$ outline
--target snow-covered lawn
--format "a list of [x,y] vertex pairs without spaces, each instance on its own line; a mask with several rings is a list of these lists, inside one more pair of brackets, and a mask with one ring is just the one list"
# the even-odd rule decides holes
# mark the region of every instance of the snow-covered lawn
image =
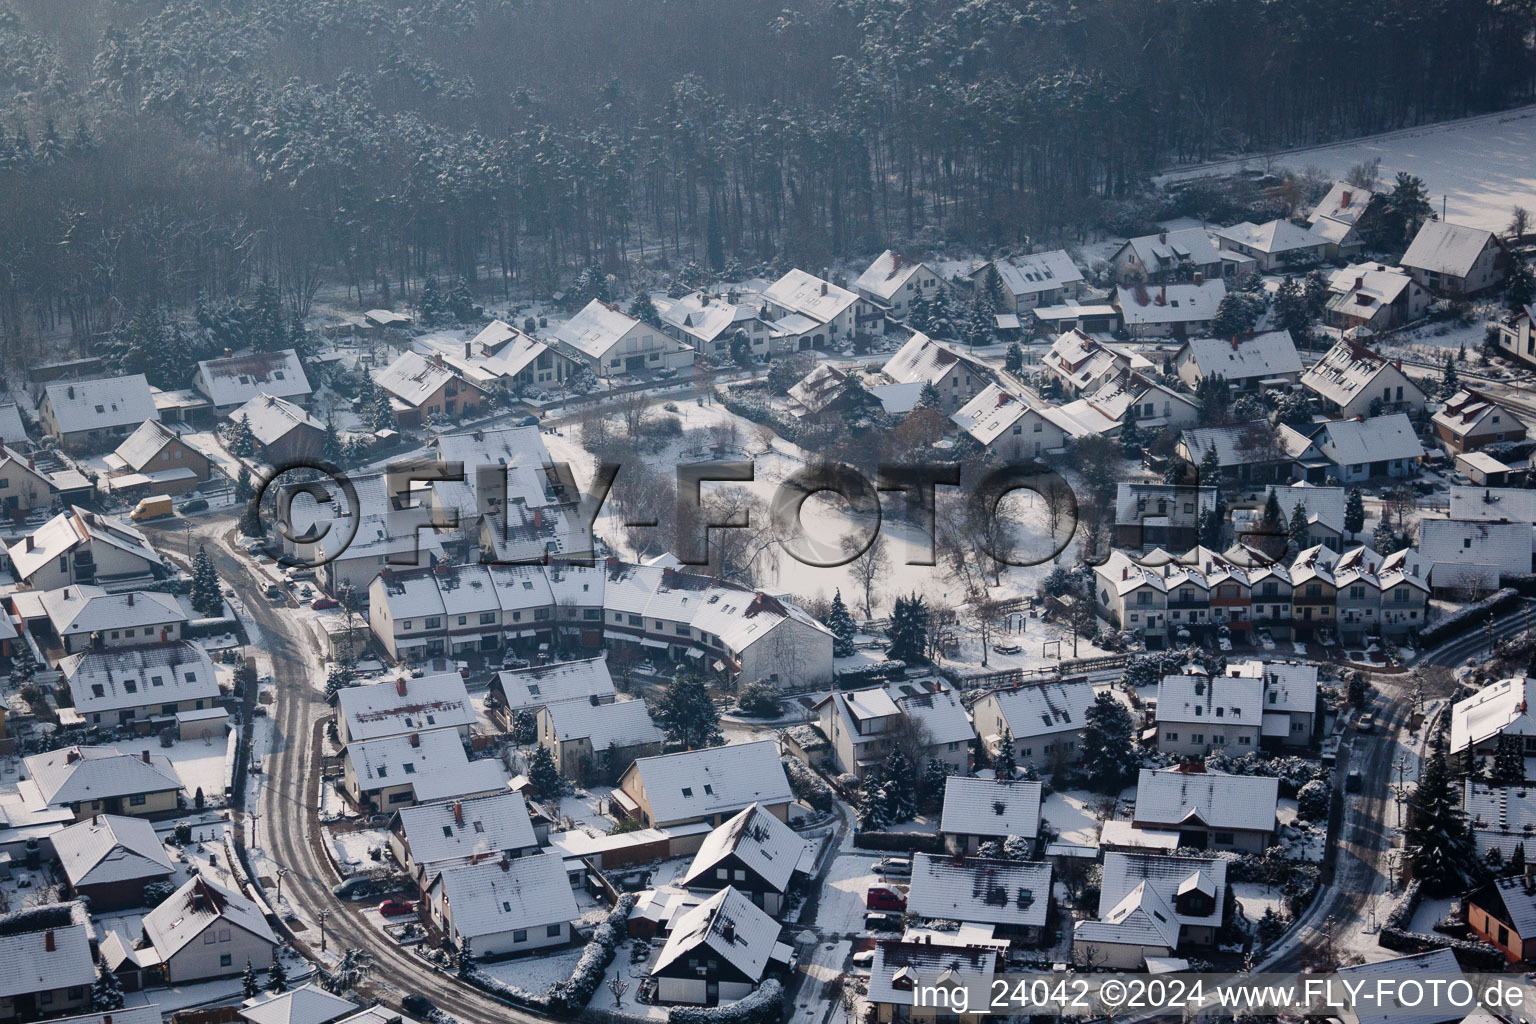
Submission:
[[[1106,799],[1105,795],[1085,790],[1066,790],[1051,793],[1043,802],[1042,815],[1060,834],[1062,841],[1088,846],[1098,847],[1101,822],[1097,809]],[[1127,792],[1134,797],[1134,786]]]
[[[484,974],[506,984],[515,986],[532,994],[543,995],[551,984],[567,978],[582,954],[583,946],[578,944],[571,948],[562,949],[545,955],[537,955],[478,965]],[[594,997],[594,1001],[600,1000],[600,995]]]
[[219,733],[204,739],[179,740],[171,747],[156,747],[152,752],[164,755],[172,761],[190,806],[201,789],[207,806],[222,806],[225,786],[226,760],[229,748],[226,734]]
[[[328,840],[344,875],[350,875],[384,865],[389,843],[389,834],[383,829],[365,829],[356,831],[338,832],[328,832]],[[371,850],[381,850],[381,860],[375,860],[371,855]]]
[[1243,167],[1316,167],[1340,179],[1354,166],[1380,158],[1380,181],[1390,184],[1399,171],[1422,177],[1438,213],[1443,196],[1447,220],[1501,232],[1508,225],[1513,205],[1536,208],[1536,165],[1529,157],[1536,149],[1536,105],[1513,110],[1388,133],[1348,142],[1228,161],[1204,167],[1169,171],[1159,181],[1216,173],[1231,173]]
[[614,787],[597,786],[590,789],[580,789],[560,799],[560,815],[578,823],[606,832],[616,824],[616,820],[603,813],[601,808],[605,806]]
[[1231,884],[1232,891],[1250,926],[1256,925],[1267,909],[1274,909],[1277,914],[1284,915],[1283,896],[1279,889],[1269,887],[1259,882],[1239,882]]

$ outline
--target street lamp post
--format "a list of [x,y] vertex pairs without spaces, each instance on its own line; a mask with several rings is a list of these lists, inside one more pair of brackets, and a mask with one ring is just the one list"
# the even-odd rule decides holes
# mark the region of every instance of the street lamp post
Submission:
[[317,911],[316,915],[320,931],[320,949],[323,954],[326,950],[326,937],[325,926],[331,912],[328,908],[323,908]]

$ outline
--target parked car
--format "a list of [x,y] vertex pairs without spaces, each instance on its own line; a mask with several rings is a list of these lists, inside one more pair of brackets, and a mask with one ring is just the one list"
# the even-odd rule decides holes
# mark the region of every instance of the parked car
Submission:
[[282,588],[276,584],[268,584],[265,591],[266,595],[270,600],[281,601],[284,596]]
[[1359,769],[1351,769],[1346,778],[1345,788],[1346,792],[1353,793],[1357,793],[1363,791],[1363,778]]
[[539,417],[535,415],[527,415],[516,421],[515,425],[520,426],[537,426],[540,422]]
[[909,877],[912,873],[912,862],[910,858],[884,858],[872,864],[872,870],[887,877],[898,876],[905,876]]
[[312,608],[318,610],[332,609],[339,607],[339,602],[333,598],[322,596],[314,599],[311,603]]
[[375,894],[377,890],[377,883],[373,879],[365,877],[354,877],[345,880],[332,888],[333,895],[340,899],[349,900],[359,900]]
[[897,890],[889,886],[881,885],[876,885],[869,888],[866,895],[866,909],[874,911],[882,911],[905,912],[907,904],[906,897]]
[[436,1013],[436,1007],[428,998],[412,992],[404,997],[401,1004],[403,1012],[412,1017],[424,1020],[429,1019]]
[[206,499],[200,498],[194,498],[181,504],[179,511],[183,514],[193,513],[205,511],[209,508],[209,503]]
[[899,915],[877,912],[870,912],[865,915],[864,921],[866,930],[892,932],[901,930],[901,919]]
[[1373,713],[1362,713],[1357,722],[1357,731],[1364,733],[1371,733],[1374,729],[1375,722]]
[[377,909],[380,914],[386,917],[401,916],[414,913],[415,907],[411,900],[387,899],[380,903]]

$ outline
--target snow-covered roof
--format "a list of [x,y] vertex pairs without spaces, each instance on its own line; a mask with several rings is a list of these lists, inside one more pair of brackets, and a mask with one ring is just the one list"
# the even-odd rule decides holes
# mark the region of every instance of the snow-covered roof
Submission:
[[[1340,340],[1317,363],[1307,370],[1301,379],[1303,385],[1338,406],[1345,406],[1360,394],[1374,390],[1373,386],[1377,376],[1393,365],[1376,353],[1354,341]],[[1412,388],[1422,400],[1423,393],[1405,377],[1404,388]]]
[[61,637],[84,633],[143,627],[185,622],[188,617],[173,596],[151,591],[133,591],[121,593],[109,593],[102,588],[87,584],[75,584],[41,593],[40,602],[55,632]]
[[596,703],[590,698],[578,698],[545,705],[543,713],[549,717],[551,735],[563,742],[584,738],[589,740],[594,751],[600,752],[612,745],[622,748],[646,744],[662,744],[664,735],[651,719],[645,701],[636,699],[620,700],[607,703]]
[[60,673],[68,684],[77,710],[83,714],[160,705],[173,702],[204,700],[211,703],[221,695],[215,668],[209,656],[201,646],[187,641],[173,641],[133,647],[109,647],[81,652],[66,657],[59,662]]
[[18,406],[13,402],[0,403],[0,443],[7,445],[13,445],[27,440],[27,436]]
[[869,1003],[912,1007],[915,1003],[915,986],[920,977],[926,984],[947,975],[946,984],[968,986],[973,983],[989,983],[998,967],[998,950],[994,948],[887,940],[876,943],[867,996]]
[[1536,490],[1517,488],[1496,488],[1461,485],[1452,485],[1450,492],[1449,517],[1453,519],[1491,522],[1506,521],[1536,523]]
[[1203,765],[1195,764],[1155,770],[1142,768],[1138,781],[1134,821],[1139,826],[1177,827],[1193,820],[1211,829],[1274,832],[1278,802],[1278,780],[1270,777],[1232,775],[1206,769]]
[[[1527,879],[1522,877],[1494,878],[1484,889],[1475,890],[1467,896],[1467,902],[1489,910],[1495,918],[1511,926],[1516,935],[1522,940],[1536,936],[1536,892],[1529,888]],[[1504,907],[1491,906],[1487,896],[1491,889]]]
[[83,902],[46,905],[13,912],[0,919],[0,998],[11,999],[31,994],[73,987],[89,987],[96,979],[96,967],[91,947],[94,930]]
[[507,771],[495,756],[439,767],[411,777],[411,785],[416,801],[422,803],[471,798],[499,793],[507,788]]
[[1329,302],[1329,308],[1348,315],[1369,318],[1382,306],[1390,305],[1399,299],[1403,291],[1413,286],[1412,277],[1399,268],[1377,263],[1362,263],[1347,266],[1334,272],[1329,279],[1329,290],[1332,296]]
[[854,290],[885,303],[891,302],[902,287],[923,266],[922,262],[909,260],[888,248],[866,269],[854,283]]
[[142,925],[144,934],[164,962],[198,937],[211,925],[217,922],[233,925],[268,943],[275,944],[277,940],[259,906],[239,893],[221,886],[201,874],[190,879],[168,898],[143,918]]
[[593,360],[602,358],[612,346],[643,323],[615,306],[594,298],[571,319],[555,327],[553,333],[555,338]]
[[1490,684],[1472,696],[1455,703],[1452,708],[1450,753],[1456,754],[1505,733],[1522,736],[1536,734],[1536,721],[1527,710],[1531,701],[1536,695],[1536,678],[1513,676]]
[[[1104,855],[1099,911],[1102,918],[1137,886],[1145,882],[1158,892],[1173,910],[1180,925],[1220,927],[1223,920],[1228,861],[1218,857],[1180,857],[1141,853],[1109,852]],[[1178,896],[1194,887],[1212,898],[1214,906],[1210,914],[1198,915],[1178,914]]]
[[359,1004],[327,992],[313,982],[279,995],[267,993],[239,1010],[241,1018],[249,1024],[329,1024],[359,1009]]
[[28,579],[46,564],[69,553],[83,543],[102,543],[143,560],[151,565],[163,565],[161,558],[150,546],[142,533],[121,520],[77,507],[72,506],[51,519],[26,538],[11,547],[7,553],[20,579]]
[[1402,266],[1459,278],[1467,276],[1486,247],[1497,243],[1491,231],[1432,219],[1424,222],[1400,261]]
[[1485,855],[1490,848],[1498,848],[1507,865],[1517,848],[1523,846],[1527,855],[1536,856],[1536,788],[1524,782],[1505,785],[1488,782],[1474,776],[1466,779],[1463,785],[1463,810],[1476,838],[1479,855]]
[[346,734],[350,741],[370,740],[390,736],[441,729],[457,729],[473,725],[478,716],[469,698],[462,676],[455,671],[341,689],[337,695],[339,713],[346,723]]
[[720,825],[705,838],[682,881],[683,885],[711,882],[716,865],[733,855],[779,892],[785,892],[807,847],[807,841],[760,805],[754,803]]
[[921,727],[930,744],[967,743],[975,738],[975,731],[963,702],[957,692],[942,685],[932,689],[913,683],[904,681],[887,683],[885,688],[903,715]]
[[1083,275],[1064,250],[1054,250],[997,260],[992,264],[1007,291],[1014,296],[1038,294],[1083,281]]
[[[1016,740],[1038,737],[1078,730],[1083,727],[1087,710],[1094,700],[1093,688],[1086,682],[1047,682],[1037,684],[1019,685],[1007,689],[991,691],[987,696],[994,700],[1009,734]],[[976,717],[977,734],[987,737],[999,735],[1002,727],[995,721],[984,721]],[[980,716],[980,703],[973,705],[973,716]]]
[[1195,338],[1184,343],[1201,377],[1219,373],[1229,382],[1278,377],[1289,374],[1299,374],[1303,368],[1299,354],[1288,330],[1277,330],[1227,338]]
[[93,816],[53,834],[52,841],[55,853],[72,886],[96,885],[146,879],[173,874],[174,867],[152,825],[146,819],[108,814]]
[[381,738],[348,743],[344,755],[351,763],[360,788],[364,792],[397,786],[414,784],[416,780],[432,772],[465,768],[468,763],[460,736],[454,730],[437,729],[428,732],[392,735]]
[[1321,221],[1333,221],[1348,227],[1356,223],[1375,197],[1374,191],[1341,181],[1335,181],[1329,191],[1311,212],[1309,222],[1316,232]]
[[1220,262],[1217,248],[1206,230],[1197,226],[1132,238],[1121,247],[1131,249],[1143,266],[1152,272],[1174,269],[1182,260],[1188,260],[1195,266],[1208,266]]
[[1050,901],[1052,868],[1048,863],[968,858],[958,862],[951,857],[919,853],[913,856],[912,876],[908,898],[908,911],[923,918],[988,923],[1018,927],[1044,926]]
[[1335,486],[1322,486],[1302,482],[1290,485],[1270,485],[1266,488],[1265,501],[1272,492],[1275,496],[1287,518],[1299,502],[1307,514],[1309,523],[1316,523],[1339,533],[1344,533],[1344,513],[1347,500],[1346,488]]
[[792,404],[792,411],[799,415],[813,414],[822,411],[842,394],[845,383],[850,376],[829,363],[819,363],[787,392]]
[[1288,661],[1271,661],[1249,660],[1244,662],[1228,663],[1227,676],[1263,680],[1263,708],[1264,712],[1315,713],[1317,708],[1318,678],[1318,666]]
[[25,759],[25,770],[35,784],[44,802],[53,805],[72,804],[149,793],[178,790],[183,787],[171,761],[165,756],[145,751],[138,755],[123,753],[113,746],[72,746],[30,756]]
[[1425,453],[1413,424],[1405,413],[1392,413],[1360,420],[1337,420],[1326,423],[1312,439],[1322,453],[1337,465],[1344,466],[1391,460],[1421,458]]
[[323,431],[324,425],[298,405],[279,397],[268,394],[259,394],[231,413],[231,420],[237,422],[243,418],[247,420],[255,440],[262,445],[271,445],[302,425]]
[[952,421],[962,430],[984,445],[991,443],[1034,407],[1026,399],[1007,390],[996,383],[989,383],[983,390],[951,416]]
[[[1347,985],[1370,985],[1371,979],[1380,978],[1402,979],[1415,977],[1449,979],[1461,979],[1462,973],[1454,952],[1447,947],[1421,953],[1339,968],[1337,973]],[[1341,1015],[1347,1022],[1352,1015],[1356,1024],[1449,1024],[1467,1017],[1466,1008],[1448,1007],[1435,1000],[1418,1000],[1408,1007],[1401,1008],[1395,1004],[1389,988],[1385,1007],[1371,1000],[1359,1000],[1351,1011]]]
[[168,443],[179,440],[175,432],[166,427],[156,419],[150,419],[145,421],[120,444],[112,454],[119,467],[126,467],[136,472],[142,471],[147,464],[156,457]]
[[1157,693],[1157,719],[1159,724],[1172,723],[1209,725],[1226,724],[1235,726],[1260,728],[1262,713],[1262,685],[1259,680],[1224,676],[1184,675],[1166,675],[1160,682]]
[[1123,369],[1140,370],[1153,368],[1151,362],[1138,353],[1105,343],[1077,329],[1073,329],[1058,336],[1042,359],[1042,365],[1080,390]]
[[1100,844],[1103,849],[1118,848],[1151,849],[1173,852],[1179,845],[1180,836],[1176,830],[1164,829],[1140,829],[1129,820],[1109,820],[1102,824],[1100,832]]
[[1147,880],[1137,884],[1106,910],[1106,904],[1101,900],[1101,920],[1084,920],[1077,922],[1074,931],[1074,941],[1171,948],[1177,947],[1180,929],[1177,917],[1167,899]]
[[1217,488],[1213,486],[1197,486],[1144,482],[1120,482],[1117,486],[1115,509],[1115,521],[1118,526],[1144,523],[1148,518],[1161,519],[1165,518],[1171,523],[1192,527],[1198,524],[1200,516],[1215,507]]
[[822,325],[829,322],[859,300],[856,294],[799,269],[792,269],[767,288],[763,294],[765,301],[792,312],[802,314]]
[[652,968],[653,974],[701,948],[711,951],[753,981],[761,978],[772,956],[780,931],[780,924],[734,887],[727,887],[699,905],[685,912],[674,922],[672,932]]
[[1212,319],[1226,293],[1225,283],[1219,279],[1195,283],[1120,286],[1115,289],[1113,301],[1127,327],[1143,325],[1207,321]]
[[527,849],[538,845],[524,798],[520,794],[508,791],[459,801],[425,804],[399,810],[400,828],[409,846],[411,858],[417,865],[429,865],[490,854]]
[[450,381],[457,380],[466,387],[476,387],[461,376],[456,369],[446,364],[439,355],[429,359],[414,351],[405,351],[386,367],[375,371],[373,375],[377,385],[411,408],[418,408]]
[[637,759],[628,771],[638,772],[650,805],[653,822],[664,823],[739,810],[755,802],[773,805],[794,799],[774,740],[762,740]]
[[262,394],[283,398],[302,398],[313,391],[295,349],[285,349],[199,361],[195,383],[198,390],[205,394],[216,407],[239,406]]
[[515,711],[540,707],[555,702],[595,697],[610,698],[617,694],[605,657],[596,657],[572,661],[557,662],[498,673],[498,678],[509,710]]
[[1443,407],[1433,416],[1432,421],[1435,425],[1445,427],[1455,434],[1465,435],[1473,432],[1487,420],[1489,426],[1508,424],[1517,429],[1523,429],[1523,425],[1495,400],[1477,391],[1464,388],[1446,400]]
[[580,914],[561,858],[541,853],[532,856],[484,861],[476,864],[445,870],[440,879],[454,929],[462,937],[473,938],[574,921]]
[[[53,1018],[49,1024],[162,1024],[163,1018],[158,1005],[126,1007],[112,1010],[103,1010],[65,1018]],[[103,950],[111,938],[117,936],[117,932],[110,932],[108,940],[103,940],[102,944]]]
[[901,383],[937,383],[945,378],[959,362],[965,364],[967,369],[983,379],[989,379],[990,375],[984,367],[946,345],[929,337],[921,332],[915,332],[907,342],[884,364],[883,371],[894,380]]
[[[1268,424],[1245,423],[1185,429],[1181,433],[1181,440],[1188,451],[1192,462],[1199,466],[1207,451],[1215,450],[1220,469],[1251,464],[1255,461],[1293,457],[1282,442],[1273,449],[1260,442],[1265,441],[1262,432]],[[1286,425],[1282,425],[1279,433],[1283,433]]]
[[1259,225],[1246,221],[1227,227],[1219,228],[1214,232],[1219,239],[1251,248],[1269,255],[1316,247],[1328,240],[1286,220],[1275,219]]
[[1435,588],[1463,586],[1475,583],[1496,585],[1501,575],[1529,572],[1531,560],[1533,525],[1529,523],[1466,521],[1425,517],[1421,520],[1418,550],[1421,555],[1432,563],[1431,578]]
[[1034,838],[1039,832],[1042,786],[1039,781],[979,779],[952,775],[946,778],[940,832],[951,835]]
[[143,373],[125,376],[83,381],[65,381],[47,385],[45,389],[45,399],[61,432],[68,434],[83,431],[108,429],[138,424],[158,417],[149,385]]

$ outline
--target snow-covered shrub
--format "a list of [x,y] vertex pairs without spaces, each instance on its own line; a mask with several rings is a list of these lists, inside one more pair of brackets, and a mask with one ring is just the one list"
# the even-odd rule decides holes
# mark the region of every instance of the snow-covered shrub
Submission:
[[919,852],[939,854],[944,852],[943,837],[935,833],[866,831],[855,832],[854,843],[855,848],[882,851],[907,852]]
[[1456,612],[1442,618],[1421,630],[1419,636],[1419,645],[1422,650],[1458,635],[1483,625],[1489,617],[1507,609],[1518,602],[1519,594],[1514,588],[1506,587],[1481,601],[1470,604]]
[[1317,822],[1325,821],[1328,816],[1330,793],[1328,786],[1320,780],[1314,780],[1302,786],[1297,795],[1299,817],[1308,821]]
[[622,894],[604,922],[597,927],[568,979],[551,985],[547,998],[549,1011],[558,1016],[573,1017],[584,1009],[602,982],[606,968],[614,958],[616,948],[626,935],[626,922],[635,902],[635,894]]
[[835,802],[834,792],[821,777],[796,757],[785,757],[783,762],[789,782],[796,798],[815,810],[824,812],[831,810]]
[[669,1013],[669,1024],[777,1024],[784,1020],[784,1005],[782,984],[776,979],[770,978],[762,982],[754,992],[734,1003],[716,1007],[673,1007]]
[[532,993],[487,974],[471,964],[461,966],[459,973],[460,978],[485,993],[514,1005],[541,1012],[548,1012],[550,1004],[546,997]]

